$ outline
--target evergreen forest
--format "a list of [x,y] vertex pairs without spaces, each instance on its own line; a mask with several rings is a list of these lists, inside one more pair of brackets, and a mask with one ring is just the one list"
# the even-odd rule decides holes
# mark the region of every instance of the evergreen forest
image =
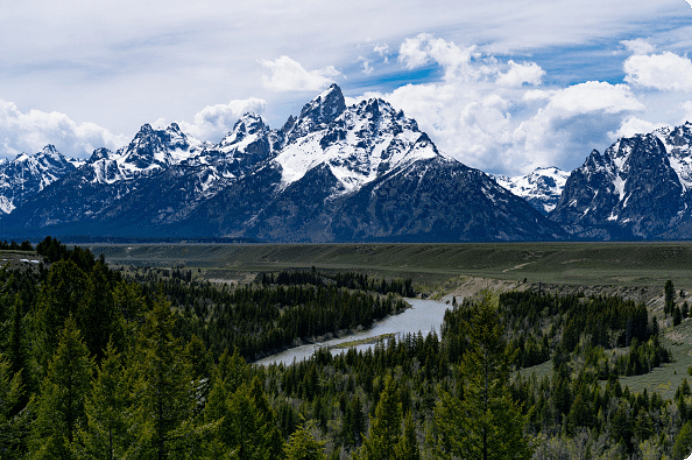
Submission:
[[[110,268],[104,260],[79,247],[69,248],[49,236],[34,248],[27,242],[4,249],[36,250],[46,263],[20,269],[0,268],[0,459],[309,459],[398,460],[431,459],[683,459],[692,452],[692,389],[685,379],[671,400],[654,391],[635,392],[620,383],[620,377],[647,374],[673,359],[660,340],[659,320],[642,305],[615,296],[561,296],[540,292],[486,293],[450,306],[439,331],[387,339],[364,351],[349,350],[335,355],[323,347],[308,360],[290,365],[257,365],[252,362],[295,345],[359,330],[407,308],[405,298],[417,295],[411,280],[384,280],[352,272],[287,271],[261,274],[253,284],[214,284],[193,277],[191,271],[175,268],[162,277],[154,272],[131,274]],[[690,312],[675,305],[673,285],[666,286],[666,314],[679,324]]]

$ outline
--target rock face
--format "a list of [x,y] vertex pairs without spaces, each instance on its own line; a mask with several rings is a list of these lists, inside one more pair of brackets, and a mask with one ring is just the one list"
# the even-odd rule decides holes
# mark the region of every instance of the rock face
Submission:
[[302,108],[299,117],[291,117],[279,131],[269,128],[258,115],[244,114],[231,131],[217,146],[183,134],[175,123],[162,131],[145,124],[129,145],[115,152],[99,148],[86,163],[32,196],[0,222],[4,231],[13,234],[148,236],[240,236],[279,242],[413,241],[508,241],[561,239],[565,235],[560,227],[484,174],[442,155],[426,134],[419,131],[417,123],[378,98],[347,107],[340,87],[333,85]]
[[538,168],[531,173],[521,176],[510,177],[497,175],[493,177],[497,183],[517,196],[522,198],[543,214],[546,215],[552,211],[556,206],[570,173],[562,170],[556,167],[549,167],[547,168]]
[[692,237],[692,122],[672,129],[665,128],[646,134],[620,139],[602,154],[594,150],[581,167],[572,172],[556,207],[549,215],[550,219],[561,224],[575,237],[594,239],[687,239]]

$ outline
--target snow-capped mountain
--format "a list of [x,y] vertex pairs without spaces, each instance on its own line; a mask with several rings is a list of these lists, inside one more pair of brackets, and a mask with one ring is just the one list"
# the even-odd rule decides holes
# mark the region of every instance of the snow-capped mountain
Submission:
[[497,183],[514,194],[524,199],[542,214],[546,215],[554,209],[563,190],[570,173],[562,170],[556,167],[548,167],[546,168],[539,168],[528,174],[521,176],[510,177],[501,175],[492,176]]
[[0,215],[10,213],[19,206],[29,197],[39,192],[68,173],[77,169],[84,162],[77,160],[66,158],[52,145],[47,145],[42,151],[31,155],[22,152],[13,161],[0,160]]
[[604,239],[684,239],[692,237],[692,122],[675,128],[662,128],[651,133],[618,140],[602,154],[594,150],[581,167],[573,171],[566,184],[556,208],[550,215],[551,219],[564,225],[572,233],[581,237]]
[[418,131],[416,122],[405,117],[401,111],[397,112],[389,104],[377,99],[370,99],[347,109],[340,89],[334,85],[305,107],[287,136],[290,141],[275,159],[282,169],[282,186],[286,187],[304,177],[306,173],[316,167],[324,165],[339,182],[340,193],[348,193],[358,189],[396,167],[419,160],[437,158],[439,154],[426,135]]
[[290,118],[280,130],[269,128],[258,115],[245,114],[218,146],[199,141],[182,133],[176,124],[160,132],[145,124],[129,145],[115,152],[99,148],[85,164],[34,196],[2,221],[2,225],[16,233],[31,231],[36,233],[157,236],[162,235],[241,236],[270,241],[451,241],[555,239],[565,236],[559,226],[548,220],[521,199],[508,192],[483,173],[442,155],[425,133],[419,131],[417,123],[378,98],[347,107],[340,88],[335,84],[304,106],[299,116]]
[[93,182],[103,184],[110,184],[121,181],[137,179],[167,169],[172,166],[195,161],[210,144],[198,140],[182,132],[177,124],[174,123],[164,130],[155,130],[148,124],[144,125],[129,144],[116,152],[112,152],[104,148],[97,149],[85,164],[86,168],[93,171]]

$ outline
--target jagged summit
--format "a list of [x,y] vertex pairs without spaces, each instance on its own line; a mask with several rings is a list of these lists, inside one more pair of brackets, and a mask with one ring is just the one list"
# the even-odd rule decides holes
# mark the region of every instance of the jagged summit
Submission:
[[104,147],[94,150],[94,151],[90,158],[88,159],[87,163],[93,163],[97,161],[105,159],[109,159],[112,155],[112,152],[108,149]]
[[312,132],[322,129],[336,120],[346,109],[345,99],[341,90],[338,85],[332,84],[330,87],[310,102],[304,105],[299,116],[294,120],[289,119],[284,126],[284,132],[287,136],[289,142],[305,136]]
[[310,119],[317,124],[328,124],[334,121],[346,108],[345,99],[339,86],[333,83],[329,88],[303,107],[299,119]]
[[219,144],[219,146],[222,150],[227,147],[243,142],[248,136],[252,136],[260,134],[268,128],[265,124],[260,116],[256,114],[248,112],[243,115],[234,125],[231,131],[223,138]]

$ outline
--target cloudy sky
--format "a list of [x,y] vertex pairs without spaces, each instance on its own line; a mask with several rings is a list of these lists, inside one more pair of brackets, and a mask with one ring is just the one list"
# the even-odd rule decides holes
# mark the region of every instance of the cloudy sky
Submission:
[[684,0],[456,0],[340,1],[324,0],[184,1],[101,0],[97,2],[41,0],[29,2],[5,2],[0,12],[0,157],[12,158],[22,151],[35,152],[50,142],[68,156],[87,158],[96,147],[117,148],[127,143],[145,122],[160,127],[175,121],[194,136],[217,143],[244,111],[255,111],[276,128],[332,82],[338,83],[351,103],[363,97],[382,97],[418,121],[444,154],[490,173],[523,174],[539,166],[556,166],[570,170],[580,165],[593,147],[603,150],[618,137],[692,120],[692,7]]

